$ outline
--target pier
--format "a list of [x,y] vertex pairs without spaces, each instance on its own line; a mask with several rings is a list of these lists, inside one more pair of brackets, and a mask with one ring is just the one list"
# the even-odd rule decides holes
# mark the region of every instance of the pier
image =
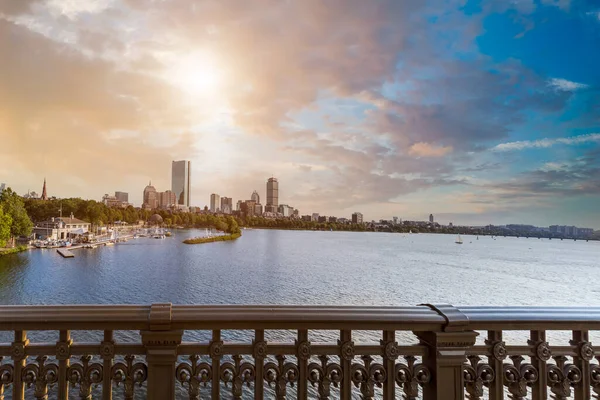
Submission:
[[62,257],[67,258],[74,258],[75,256],[71,251],[65,248],[60,248],[56,250]]

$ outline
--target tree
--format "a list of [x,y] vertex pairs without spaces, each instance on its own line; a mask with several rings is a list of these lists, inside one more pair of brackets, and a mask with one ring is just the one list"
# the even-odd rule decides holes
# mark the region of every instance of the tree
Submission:
[[0,206],[3,207],[4,213],[7,214],[11,217],[12,221],[10,228],[10,235],[12,239],[19,236],[28,236],[32,233],[33,224],[26,211],[24,206],[23,199],[9,188],[4,190],[0,196]]
[[8,214],[4,213],[2,206],[0,204],[0,247],[5,247],[7,243],[11,239],[11,235],[10,231],[12,223],[12,217]]

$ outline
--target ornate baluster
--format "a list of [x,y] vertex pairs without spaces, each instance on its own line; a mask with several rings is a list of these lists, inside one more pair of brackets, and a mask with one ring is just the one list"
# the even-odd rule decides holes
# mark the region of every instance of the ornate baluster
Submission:
[[489,348],[490,355],[488,357],[488,364],[493,368],[495,379],[489,385],[489,396],[490,400],[500,400],[504,399],[503,365],[503,361],[507,358],[507,353],[505,343],[502,339],[502,331],[488,331],[488,336],[485,343]]
[[290,362],[285,362],[286,357],[282,355],[277,355],[277,364],[272,362],[266,363],[264,367],[265,371],[265,381],[270,385],[275,382],[275,388],[276,398],[279,400],[284,400],[286,396],[287,386],[289,383],[293,388],[299,377],[299,371],[297,366]]
[[394,372],[395,383],[403,389],[405,400],[416,400],[419,395],[419,386],[423,387],[431,381],[431,372],[424,364],[416,364],[416,357],[412,356],[403,357],[407,360],[407,364],[400,363],[396,364]]
[[52,387],[58,381],[58,366],[55,364],[45,364],[48,358],[47,356],[39,356],[36,358],[37,364],[30,363],[25,366],[22,372],[22,380],[29,388],[33,383],[35,386],[34,395],[37,400],[48,400],[48,386]]
[[220,377],[227,387],[228,382],[232,382],[232,395],[235,400],[241,400],[242,394],[243,384],[246,384],[249,388],[251,383],[255,381],[255,369],[253,364],[247,362],[241,363],[242,356],[238,355],[233,355],[234,364],[227,362],[222,364],[220,370]]
[[313,387],[318,383],[318,392],[320,400],[329,400],[331,383],[334,387],[338,388],[343,377],[342,369],[340,365],[336,363],[328,363],[329,357],[325,355],[318,356],[322,364],[314,363],[310,363],[308,366],[308,378]]
[[306,400],[308,396],[307,391],[308,378],[307,373],[308,361],[311,355],[311,350],[310,343],[308,340],[308,330],[298,330],[298,338],[296,342],[299,375],[298,382],[298,391],[297,398],[300,400]]
[[113,331],[107,330],[104,333],[104,338],[101,344],[100,354],[103,361],[103,371],[107,372],[103,374],[102,397],[103,400],[112,400],[112,374],[108,372],[112,371],[112,364],[114,356],[114,348]]
[[531,358],[531,362],[538,372],[538,379],[532,387],[532,400],[547,400],[547,362],[551,357],[551,350],[546,338],[546,333],[543,331],[531,331],[530,338],[528,344],[533,347],[533,352],[534,356]]
[[14,377],[14,369],[13,365],[9,364],[2,364],[3,357],[0,356],[0,400],[4,400],[4,391],[6,387],[13,383]]
[[79,395],[82,400],[92,400],[92,385],[98,386],[103,380],[103,366],[99,363],[94,363],[90,364],[92,357],[88,355],[80,357],[81,363],[77,363],[70,366],[67,371],[68,381],[71,383],[72,387],[80,386]]
[[547,375],[548,373],[548,384],[556,400],[566,400],[571,394],[571,387],[574,386],[581,381],[581,372],[578,367],[572,364],[566,364],[567,357],[563,356],[555,356],[556,365],[552,364],[548,365]]
[[352,381],[357,388],[360,388],[363,400],[371,400],[375,396],[374,387],[376,386],[381,388],[386,379],[386,374],[383,365],[376,363],[372,365],[373,357],[366,355],[361,357],[365,365],[358,364],[356,363],[352,365],[351,372]]
[[70,337],[70,331],[66,330],[62,330],[59,334],[59,340],[56,345],[56,358],[58,361],[58,399],[63,400],[68,400],[68,390],[67,371],[69,367],[70,347],[72,345],[72,341]]
[[13,383],[13,400],[24,400],[24,387],[22,378],[23,370],[26,364],[26,348],[29,343],[26,332],[27,331],[15,331],[14,338],[11,350],[12,354],[11,357],[13,361],[14,368]]
[[221,340],[221,334],[220,330],[213,330],[213,337],[209,348],[209,352],[212,362],[212,368],[211,391],[212,399],[220,399],[220,362],[222,355],[223,349],[223,343]]
[[395,378],[395,362],[399,355],[398,344],[395,340],[395,331],[383,331],[383,338],[380,342],[382,349],[382,354],[387,377],[383,392],[384,398],[386,400],[395,400],[395,387],[396,383]]
[[539,374],[536,368],[531,364],[522,364],[524,359],[521,355],[510,356],[513,364],[504,363],[503,368],[503,375],[504,383],[507,387],[509,391],[511,399],[518,400],[524,399],[527,395],[528,392],[527,387],[532,385],[538,381]]
[[495,375],[493,368],[488,364],[484,363],[480,363],[481,359],[479,356],[474,355],[467,357],[470,364],[465,364],[463,371],[466,390],[468,395],[468,399],[473,400],[479,400],[483,395],[483,386],[488,387],[494,381]]
[[340,362],[343,374],[341,391],[340,396],[340,400],[350,400],[352,395],[351,365],[355,354],[354,343],[351,339],[351,331],[347,330],[342,330],[340,334],[340,340],[337,341],[340,348]]
[[577,354],[574,358],[574,364],[578,367],[581,372],[581,380],[575,387],[575,400],[586,400],[591,398],[591,383],[590,379],[591,377],[590,362],[594,356],[594,350],[589,340],[589,335],[588,331],[573,331],[573,336],[570,344],[577,347]]
[[599,364],[596,364],[590,365],[590,382],[592,389],[595,394],[594,393],[594,398],[600,400],[600,356],[596,356],[596,360],[597,360]]
[[184,362],[178,365],[176,369],[176,377],[183,387],[186,382],[188,385],[188,392],[190,400],[198,400],[200,393],[200,386],[202,385],[206,388],[212,376],[212,369],[211,365],[205,362],[198,363],[200,357],[196,355],[192,355],[189,357],[190,363]]
[[255,362],[255,392],[254,396],[255,400],[263,400],[264,394],[264,360],[267,355],[267,344],[264,340],[264,330],[255,330],[255,338],[253,342],[253,355]]
[[122,383],[124,383],[124,396],[125,400],[133,400],[135,386],[136,382],[140,388],[145,380],[146,381],[148,374],[148,369],[145,363],[141,362],[133,363],[135,356],[131,355],[127,355],[125,358],[125,363],[121,362],[115,363],[112,367],[112,378],[118,386]]

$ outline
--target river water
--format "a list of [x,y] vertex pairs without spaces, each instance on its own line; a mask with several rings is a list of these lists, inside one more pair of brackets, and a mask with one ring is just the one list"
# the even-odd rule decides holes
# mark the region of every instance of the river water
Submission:
[[196,230],[174,231],[174,236],[163,240],[144,238],[113,246],[74,250],[76,258],[64,259],[54,250],[35,250],[0,258],[0,304],[147,304],[155,302],[169,302],[181,304],[340,304],[367,305],[413,305],[421,303],[446,303],[461,305],[600,305],[600,242],[481,237],[463,236],[464,245],[454,244],[455,237],[449,235],[348,232],[245,230],[240,240],[197,245],[184,245],[181,240],[201,234]]

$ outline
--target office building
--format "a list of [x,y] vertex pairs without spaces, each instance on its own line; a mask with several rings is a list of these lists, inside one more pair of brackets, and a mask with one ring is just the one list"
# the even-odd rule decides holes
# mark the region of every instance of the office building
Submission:
[[111,196],[107,194],[105,194],[102,199],[102,203],[106,205],[108,207],[113,207],[117,208],[122,206],[122,202],[118,200],[115,196]]
[[128,197],[128,193],[126,192],[115,191],[115,196],[117,200],[123,203],[129,203]]
[[284,204],[278,206],[278,212],[284,217],[290,217],[293,213],[294,209],[288,205]]
[[318,222],[319,218],[319,213],[312,213],[311,220],[311,221],[316,222]]
[[170,190],[166,190],[168,191],[158,193],[158,206],[163,209],[167,209],[172,207],[176,205],[176,197],[175,193]]
[[434,222],[434,218],[433,214],[430,214],[429,217],[429,221],[432,225]]
[[158,197],[156,189],[151,184],[149,181],[149,185],[145,187],[143,194],[143,208],[150,209],[156,209],[158,206]]
[[219,212],[220,210],[220,196],[217,194],[212,193],[210,197],[210,211],[213,213]]
[[241,206],[243,202],[242,200],[238,200],[237,204],[236,205],[236,211],[241,211]]
[[265,212],[271,212],[276,213],[278,210],[278,194],[279,190],[278,185],[278,180],[273,177],[268,179],[267,184],[267,200],[265,208]]
[[363,214],[359,212],[356,212],[352,214],[352,223],[358,224],[362,224],[363,222]]
[[251,196],[251,200],[256,202],[258,205],[260,202],[260,197],[257,191],[255,190],[254,190]]
[[221,211],[225,214],[231,214],[233,210],[233,203],[232,198],[224,197],[222,197],[220,201],[220,207]]
[[191,178],[191,162],[183,160],[181,161],[172,161],[172,192],[175,193],[176,199],[176,204],[181,205],[190,206]]
[[248,201],[244,201],[241,205],[241,212],[247,217],[251,217],[255,215],[255,208],[256,204],[255,202],[251,200],[246,200]]
[[259,203],[258,203],[254,205],[254,215],[257,216],[262,216],[263,214],[263,206]]

